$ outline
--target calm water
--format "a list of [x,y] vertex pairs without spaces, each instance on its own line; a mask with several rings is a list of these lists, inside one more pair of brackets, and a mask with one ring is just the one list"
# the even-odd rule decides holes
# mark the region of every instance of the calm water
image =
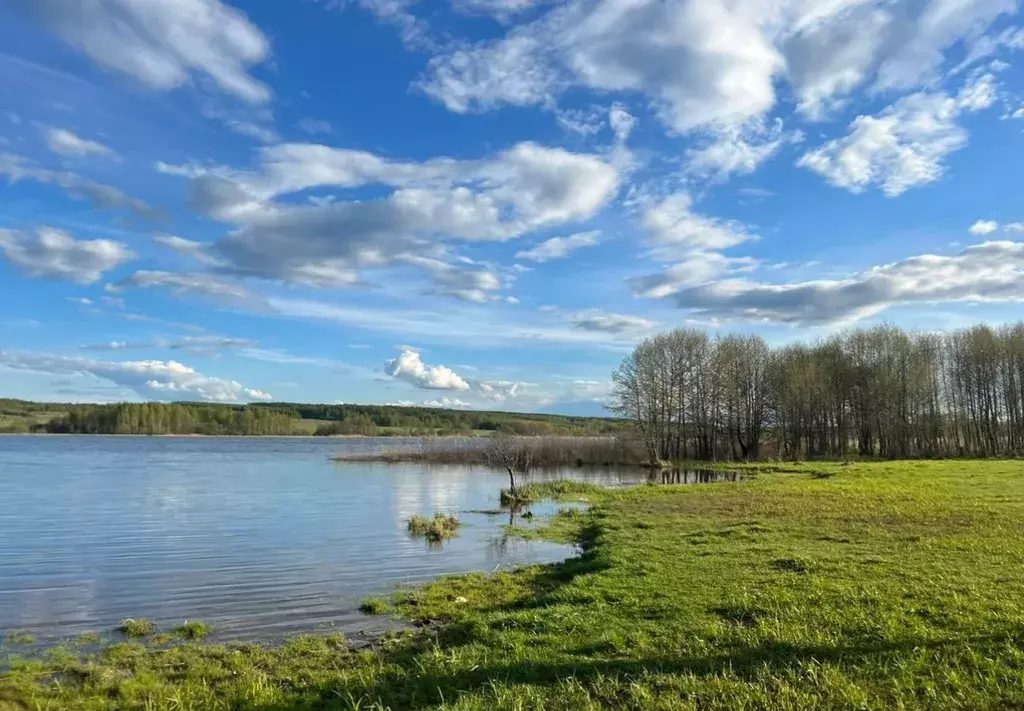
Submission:
[[[29,629],[41,643],[113,627],[123,617],[146,617],[171,625],[187,618],[211,622],[222,637],[268,639],[327,626],[351,633],[372,623],[356,609],[362,597],[449,573],[479,571],[564,559],[572,548],[543,542],[501,541],[500,528],[509,518],[462,512],[497,507],[497,493],[507,482],[506,475],[481,469],[330,462],[330,454],[381,448],[380,441],[355,439],[129,438],[71,437],[0,437],[0,630]],[[406,518],[438,511],[458,513],[466,525],[459,536],[437,550],[407,536]],[[612,486],[644,482],[644,473],[572,470],[530,477],[585,478]],[[415,446],[416,441],[389,439],[385,446]],[[537,515],[551,510],[534,506]]]

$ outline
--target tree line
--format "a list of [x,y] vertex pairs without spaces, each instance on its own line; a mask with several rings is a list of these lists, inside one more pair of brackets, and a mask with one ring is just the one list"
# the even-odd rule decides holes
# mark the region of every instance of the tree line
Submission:
[[454,410],[437,408],[376,405],[338,404],[262,403],[251,406],[278,411],[299,419],[326,421],[316,432],[322,435],[351,434],[373,435],[387,429],[399,429],[421,433],[470,433],[474,431],[499,431],[529,436],[556,435],[608,434],[622,431],[623,423],[605,418],[588,418],[554,415]]
[[688,459],[841,458],[853,455],[887,458],[1014,456],[1024,454],[1024,322],[997,328],[982,325],[945,333],[907,332],[891,325],[855,329],[818,342],[769,347],[762,338],[752,335],[711,336],[700,330],[680,329],[649,338],[636,347],[613,374],[614,388],[610,410],[633,421],[651,462]]
[[71,434],[140,435],[185,435],[189,434],[251,436],[267,436],[290,435],[294,433],[294,421],[286,414],[254,407],[176,403],[122,403],[109,405],[70,405],[67,413],[41,426],[48,433]]

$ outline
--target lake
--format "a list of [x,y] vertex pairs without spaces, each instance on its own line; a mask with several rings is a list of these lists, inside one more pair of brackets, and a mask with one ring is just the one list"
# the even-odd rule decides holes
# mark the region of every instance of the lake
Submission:
[[[416,439],[243,438],[35,437],[4,436],[0,438],[0,633],[14,629],[28,630],[43,644],[89,632],[107,632],[125,617],[151,618],[165,627],[190,619],[210,622],[223,639],[270,639],[327,628],[352,633],[381,623],[357,612],[361,598],[451,573],[485,571],[561,560],[574,552],[570,546],[502,539],[501,527],[509,517],[465,512],[497,507],[499,489],[507,484],[507,474],[465,467],[331,462],[330,455],[417,445]],[[407,535],[406,520],[412,515],[438,512],[457,513],[465,524],[459,536],[437,549]],[[571,478],[618,486],[646,481],[644,471],[574,470],[531,475],[531,480]],[[533,506],[535,514],[551,513],[555,505]]]

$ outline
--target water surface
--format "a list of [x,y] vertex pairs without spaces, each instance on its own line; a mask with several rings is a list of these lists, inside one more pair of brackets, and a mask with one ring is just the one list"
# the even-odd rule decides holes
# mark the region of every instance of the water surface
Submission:
[[[390,592],[398,584],[423,582],[442,574],[481,571],[565,559],[572,547],[542,542],[501,541],[500,531],[507,518],[462,512],[496,508],[499,488],[508,484],[506,474],[479,468],[331,462],[331,454],[418,445],[416,440],[329,439],[169,438],[57,436],[53,437],[0,437],[0,632],[26,628],[42,643],[112,628],[124,617],[149,617],[168,627],[190,618],[210,622],[225,638],[266,639],[328,627],[351,633],[371,623],[356,607],[369,594]],[[438,512],[457,513],[466,524],[459,536],[436,550],[406,534],[408,516]],[[643,471],[571,470],[532,475],[531,479],[576,477],[611,486],[645,482]]]

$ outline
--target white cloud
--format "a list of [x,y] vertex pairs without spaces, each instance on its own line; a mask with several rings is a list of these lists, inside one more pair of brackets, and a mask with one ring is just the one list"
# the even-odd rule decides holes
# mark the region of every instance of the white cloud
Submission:
[[[229,262],[223,269],[239,275],[275,279],[315,286],[336,286],[357,283],[361,269],[381,268],[402,263],[417,263],[448,288],[442,292],[479,301],[497,286],[484,270],[474,273],[444,265],[436,258],[440,244],[447,240],[473,241],[510,239],[541,228],[586,220],[596,214],[618,190],[619,171],[599,157],[523,142],[488,159],[463,161],[441,158],[418,163],[388,160],[369,153],[309,144],[288,144],[262,149],[260,171],[242,172],[221,168],[158,165],[159,171],[191,177],[195,206],[213,218],[239,225],[216,245],[216,254]],[[282,197],[315,188],[349,188],[366,185],[385,186],[394,190],[379,199],[322,200],[302,203],[278,201]],[[464,279],[477,280],[466,286]]]
[[643,210],[642,224],[648,236],[648,242],[653,245],[652,256],[659,258],[669,258],[674,254],[727,249],[752,239],[744,226],[736,222],[706,216],[693,211],[693,199],[688,193],[678,192],[659,201],[647,204]]
[[463,268],[436,258],[413,255],[400,255],[400,261],[425,270],[431,274],[439,287],[435,292],[475,303],[483,303],[500,298],[492,293],[501,289],[503,285],[501,278],[491,270],[485,269]]
[[214,354],[226,349],[251,348],[257,344],[254,340],[211,335],[200,336],[185,336],[172,339],[164,338],[155,338],[138,341],[114,341],[83,346],[83,350],[98,351],[109,351],[157,349],[182,350],[198,354]]
[[30,5],[42,22],[68,44],[88,56],[103,67],[125,73],[152,87],[165,90],[180,87],[199,78],[208,78],[223,91],[250,103],[265,102],[270,98],[270,89],[249,74],[249,68],[267,58],[270,50],[266,37],[239,11],[217,0],[111,0],[70,3],[61,0],[21,0]]
[[770,123],[754,120],[742,125],[723,126],[712,132],[707,143],[698,148],[690,148],[686,154],[687,159],[686,172],[706,178],[725,178],[732,174],[746,175],[752,173],[763,163],[776,154],[784,144],[801,141],[803,137],[800,132],[784,133],[782,121],[778,119]]
[[205,266],[224,266],[224,261],[212,253],[211,244],[199,242],[172,235],[156,235],[151,239],[156,243],[191,259]]
[[483,14],[492,16],[502,21],[506,21],[513,16],[538,6],[551,2],[553,0],[452,0],[452,7],[458,11],[473,14]]
[[998,222],[990,220],[978,220],[969,228],[969,232],[974,235],[988,235],[998,230],[999,226]]
[[626,108],[624,104],[617,102],[612,104],[608,116],[608,121],[618,143],[624,143],[629,137],[638,124],[638,120]]
[[673,264],[662,272],[634,278],[629,280],[636,296],[650,298],[663,298],[688,288],[695,287],[714,280],[727,273],[748,271],[757,265],[757,261],[746,257],[734,258],[728,257],[717,252],[695,251],[684,255]]
[[456,112],[486,111],[507,105],[552,107],[560,93],[580,86],[601,93],[641,94],[647,98],[666,125],[678,133],[718,126],[734,127],[767,117],[781,95],[793,94],[803,115],[816,119],[843,105],[850,93],[877,76],[876,88],[924,86],[934,81],[945,60],[945,52],[962,40],[972,41],[980,37],[1000,14],[1014,11],[1016,0],[924,0],[912,3],[869,0],[568,0],[536,20],[511,29],[504,38],[460,46],[434,58],[418,87]]
[[499,380],[492,380],[490,381],[481,381],[476,383],[476,389],[482,397],[493,402],[503,403],[514,399],[521,398],[531,386],[531,384],[519,381]]
[[384,371],[393,378],[409,383],[420,389],[466,391],[470,389],[470,384],[452,370],[444,366],[428,366],[422,361],[419,353],[409,350],[405,350],[397,357],[386,362]]
[[55,154],[70,157],[83,157],[92,155],[107,156],[113,155],[113,151],[107,146],[101,143],[83,138],[68,130],[50,127],[46,129],[44,136],[48,147]]
[[329,134],[333,132],[333,125],[328,121],[309,118],[305,118],[299,121],[298,126],[301,130],[311,135],[324,134]]
[[643,331],[653,328],[655,323],[647,319],[634,316],[612,313],[593,312],[575,315],[570,317],[570,323],[577,328],[590,331],[601,331],[613,334],[620,334],[637,331]]
[[900,41],[895,52],[882,63],[878,71],[877,87],[883,89],[904,89],[920,85],[936,79],[945,60],[944,51],[959,41],[980,36],[991,23],[1002,14],[1011,14],[1017,11],[1016,0],[930,0],[919,15],[910,23],[905,23],[903,36],[897,37]]
[[49,227],[37,227],[33,235],[22,232],[0,229],[0,249],[9,261],[33,277],[51,278],[67,280],[82,284],[91,284],[101,279],[104,273],[134,259],[137,255],[121,243],[108,240],[76,240],[65,232]]
[[969,133],[955,122],[963,111],[975,111],[987,107],[994,100],[989,77],[983,77],[967,86],[956,99],[944,93],[917,93],[904,97],[875,116],[860,115],[850,125],[850,132],[846,137],[833,140],[801,157],[797,164],[823,176],[835,186],[859,193],[872,186],[878,186],[888,197],[896,197],[911,188],[933,182],[941,178],[945,171],[944,161],[947,156],[967,145]]
[[557,237],[546,240],[529,249],[516,253],[516,258],[525,259],[536,262],[546,262],[552,260],[564,258],[574,251],[582,248],[596,246],[599,242],[600,231],[590,231],[576,234],[566,237]]
[[544,48],[537,38],[525,34],[461,49],[430,59],[427,70],[427,76],[415,85],[423,92],[444,104],[451,112],[464,113],[488,111],[504,105],[523,106],[552,106],[561,83],[556,70],[543,58]]
[[190,367],[175,361],[127,361],[115,362],[18,351],[0,351],[0,367],[16,370],[59,375],[89,375],[131,389],[144,399],[173,400],[195,400],[215,402],[236,402],[242,400],[268,400],[272,397],[265,392],[247,388],[237,381],[204,376]]
[[247,301],[259,298],[243,285],[224,279],[212,274],[200,273],[176,273],[163,271],[141,270],[118,282],[114,289],[133,288],[167,288],[177,295],[197,294],[230,300]]
[[130,196],[115,187],[90,180],[72,172],[47,169],[21,156],[8,153],[0,153],[0,177],[6,177],[10,183],[16,183],[27,179],[43,184],[52,184],[64,189],[72,198],[90,200],[96,207],[104,209],[117,208],[127,208],[141,216],[150,219],[162,217],[162,213],[141,200]]
[[1004,229],[1008,232],[1015,233],[1024,233],[1024,223],[1020,222],[1014,222],[1012,223],[1008,223],[1004,225]]
[[814,325],[851,321],[878,314],[891,307],[915,304],[960,302],[1017,303],[1024,301],[1024,243],[1008,241],[992,241],[969,247],[955,256],[922,255],[865,270],[844,279],[775,284],[739,279],[720,280],[673,292],[672,297],[679,307],[700,318],[707,318]]
[[421,406],[425,407],[447,409],[473,409],[473,405],[458,398],[446,398],[448,397],[435,400],[428,400],[423,402]]

